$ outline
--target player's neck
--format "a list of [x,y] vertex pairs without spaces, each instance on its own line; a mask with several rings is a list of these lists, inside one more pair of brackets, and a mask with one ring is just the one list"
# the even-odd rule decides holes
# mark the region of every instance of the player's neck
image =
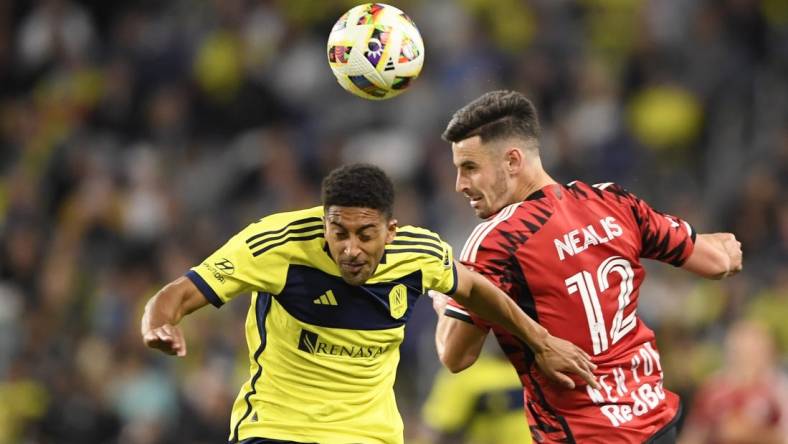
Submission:
[[523,180],[516,192],[514,196],[517,198],[517,201],[522,201],[526,199],[534,193],[549,185],[558,183],[547,174],[543,169],[539,168],[534,174],[527,176],[527,180]]

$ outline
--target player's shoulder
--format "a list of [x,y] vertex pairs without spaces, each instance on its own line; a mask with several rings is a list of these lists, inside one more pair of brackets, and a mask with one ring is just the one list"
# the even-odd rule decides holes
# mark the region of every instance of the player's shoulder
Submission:
[[266,216],[260,219],[256,222],[256,226],[263,228],[282,228],[289,225],[303,225],[308,224],[323,223],[323,206],[317,206],[315,207],[292,211],[274,213]]
[[420,227],[409,225],[398,227],[397,228],[395,237],[391,243],[386,246],[386,254],[409,255],[415,259],[436,260],[445,261],[449,254],[447,245],[438,234],[430,230]]
[[497,239],[501,237],[502,233],[507,232],[509,228],[508,222],[519,212],[522,213],[523,208],[530,204],[530,200],[511,204],[503,208],[497,213],[489,218],[478,224],[473,230],[466,241],[460,255],[460,260],[467,262],[474,262],[478,251],[483,245],[487,249],[494,249],[498,244]]
[[403,226],[398,226],[396,230],[396,238],[409,239],[441,244],[443,241],[440,236],[440,235],[435,232],[425,228],[411,225],[407,225]]
[[287,248],[299,243],[321,239],[324,235],[323,210],[321,206],[294,211],[271,214],[248,226],[239,235],[251,251],[254,257],[276,248]]
[[567,184],[565,188],[576,197],[583,199],[593,198],[604,199],[627,200],[636,197],[622,185],[612,182],[604,182],[592,184],[588,184],[579,180],[575,180]]

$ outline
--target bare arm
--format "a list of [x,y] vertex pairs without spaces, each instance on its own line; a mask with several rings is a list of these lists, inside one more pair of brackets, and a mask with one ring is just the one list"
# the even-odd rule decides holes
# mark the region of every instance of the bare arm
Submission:
[[448,300],[448,296],[432,290],[429,293],[438,318],[435,336],[436,348],[440,360],[448,370],[454,373],[459,372],[471,366],[478,358],[487,335],[486,332],[468,323],[449,317],[444,314]]
[[[574,373],[584,379],[587,383],[596,388],[598,384],[594,378],[593,371],[596,366],[582,349],[564,340],[551,335],[541,326],[523,312],[511,298],[484,277],[467,269],[461,264],[457,263],[458,280],[457,291],[451,296],[460,304],[482,317],[501,326],[525,342],[534,353],[537,364],[545,375],[568,388],[574,388],[575,384],[565,373]],[[446,336],[445,346],[448,350],[452,345],[453,336]]]
[[467,269],[461,264],[457,263],[458,285],[455,293],[450,296],[463,306],[489,321],[496,323],[517,336],[522,340],[533,350],[537,352],[543,348],[545,339],[549,335],[546,329],[534,321],[524,313],[511,298],[484,277]]
[[696,239],[693,252],[682,266],[684,269],[709,279],[719,279],[733,275],[742,270],[742,255],[741,244],[732,233],[712,233],[710,234],[699,234]]
[[186,356],[186,342],[180,329],[176,326],[184,316],[208,304],[207,300],[195,285],[187,277],[180,277],[164,287],[154,296],[148,302],[145,307],[145,311],[141,321],[141,331],[145,345],[171,355]]

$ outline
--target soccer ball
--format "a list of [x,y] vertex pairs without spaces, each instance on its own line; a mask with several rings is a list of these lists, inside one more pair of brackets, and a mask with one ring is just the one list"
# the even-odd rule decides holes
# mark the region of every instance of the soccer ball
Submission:
[[328,38],[327,50],[329,64],[340,85],[348,91],[362,98],[373,100],[387,99],[398,95],[407,89],[420,72],[424,61],[424,48],[422,39],[413,21],[403,12],[395,7],[380,3],[368,3],[354,7],[341,16],[334,26]]

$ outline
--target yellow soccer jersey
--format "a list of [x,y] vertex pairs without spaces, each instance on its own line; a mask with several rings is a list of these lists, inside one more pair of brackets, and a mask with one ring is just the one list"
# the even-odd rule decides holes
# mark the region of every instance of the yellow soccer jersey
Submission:
[[210,302],[218,306],[240,294],[253,292],[245,326],[250,362],[250,378],[242,387],[233,407],[230,436],[232,443],[252,436],[324,444],[373,443],[403,443],[403,425],[394,399],[393,386],[405,324],[419,295],[431,289],[451,294],[456,289],[457,276],[450,246],[429,230],[408,226],[399,228],[374,275],[363,286],[351,286],[342,280],[337,266],[330,256],[324,237],[323,207],[272,215],[248,226],[187,274]]
[[502,357],[491,357],[483,354],[473,366],[458,374],[452,374],[442,368],[437,375],[431,392],[423,408],[423,417],[426,423],[435,430],[449,436],[461,436],[464,442],[479,444],[530,444],[532,439],[524,409],[524,394],[521,382],[508,360]]

